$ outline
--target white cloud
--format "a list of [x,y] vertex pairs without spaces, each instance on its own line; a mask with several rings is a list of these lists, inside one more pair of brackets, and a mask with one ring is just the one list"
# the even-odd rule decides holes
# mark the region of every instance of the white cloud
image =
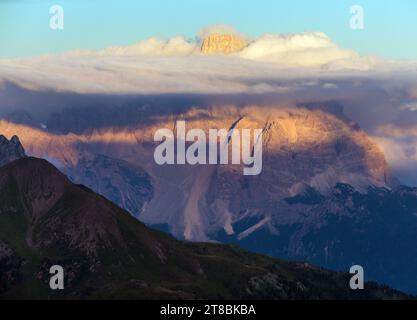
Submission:
[[243,58],[289,66],[318,67],[328,67],[333,63],[335,67],[341,68],[364,69],[368,69],[373,66],[370,60],[366,58],[362,58],[353,51],[339,48],[331,40],[327,35],[321,32],[311,32],[307,33],[284,35],[268,34],[261,37],[253,42],[243,51],[239,55]]
[[[251,41],[243,51],[230,55],[204,55],[200,53],[200,42],[196,41],[188,41],[181,36],[165,40],[153,38],[127,46],[112,47],[94,51],[75,50],[59,55],[48,55],[26,59],[0,59],[0,83],[13,82],[19,86],[33,90],[50,90],[82,93],[133,94],[184,93],[208,93],[212,94],[231,93],[292,93],[297,94],[298,90],[308,88],[312,98],[323,96],[322,91],[327,89],[325,94],[329,95],[338,92],[348,97],[344,82],[350,83],[350,91],[359,90],[371,81],[379,81],[380,90],[397,92],[407,90],[410,97],[416,94],[415,85],[417,78],[417,62],[386,61],[372,57],[364,57],[350,50],[339,48],[326,34],[319,32],[309,32],[289,35],[267,34]],[[201,32],[200,36],[215,32],[239,33],[229,27],[220,25],[208,27]]]
[[[44,89],[84,93],[242,93],[276,92],[289,85],[281,83],[297,80],[313,83],[319,78],[384,77],[388,78],[392,76],[391,72],[412,71],[409,64],[388,62],[368,57],[362,57],[350,50],[340,49],[323,33],[316,32],[287,35],[266,35],[254,40],[240,53],[227,56],[222,55],[206,56],[199,52],[200,45],[196,42],[190,42],[181,37],[164,40],[153,38],[125,47],[113,47],[95,51],[76,50],[60,55],[51,55],[27,59],[0,60],[0,82],[10,81],[29,89],[42,90]],[[417,70],[414,63],[413,68]]]
[[128,46],[120,47],[113,47],[98,51],[99,55],[128,56],[138,56],[142,55],[157,56],[184,56],[192,54],[197,52],[198,48],[195,42],[191,42],[187,41],[182,37],[176,37],[166,40],[162,40],[155,38],[151,38],[147,40],[139,42],[135,44]]
[[324,69],[338,69],[369,70],[381,61],[374,57],[362,57],[353,51],[340,48],[325,34],[321,32],[308,32],[296,34],[266,34],[257,39],[251,41],[248,37],[229,26],[221,25],[215,25],[203,29],[199,34],[199,39],[195,41],[188,41],[180,36],[165,40],[152,38],[127,46],[117,46],[95,51],[74,50],[64,55],[70,58],[85,56],[106,56],[123,57],[127,56],[170,57],[196,55],[200,54],[201,39],[210,34],[217,33],[233,34],[246,40],[249,45],[242,51],[233,56],[253,61],[270,63],[276,66],[287,67],[316,67]]

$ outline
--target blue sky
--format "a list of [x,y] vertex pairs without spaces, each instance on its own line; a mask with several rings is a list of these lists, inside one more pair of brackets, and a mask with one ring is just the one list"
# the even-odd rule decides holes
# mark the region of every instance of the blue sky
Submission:
[[[4,58],[33,56],[48,53],[57,53],[76,48],[101,48],[109,46],[130,44],[152,36],[166,38],[177,35],[193,38],[200,29],[212,24],[228,24],[251,36],[258,36],[266,32],[281,33],[311,31],[324,31],[341,47],[353,49],[364,54],[374,54],[388,58],[408,58],[417,59],[417,1],[413,0],[351,0],[290,0],[281,1],[277,0],[155,0],[149,1],[135,0],[0,0],[0,57]],[[65,29],[58,31],[49,29],[49,7],[54,4],[62,5],[65,11]],[[354,30],[349,29],[350,5],[361,4],[365,10],[365,30]]]

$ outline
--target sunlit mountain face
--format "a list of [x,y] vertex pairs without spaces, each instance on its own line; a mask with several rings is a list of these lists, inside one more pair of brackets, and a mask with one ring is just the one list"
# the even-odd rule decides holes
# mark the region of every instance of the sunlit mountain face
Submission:
[[[90,232],[96,238],[80,241],[95,252],[101,234],[116,241],[106,241],[103,250],[121,245],[130,256],[138,257],[127,237],[140,238],[155,266],[170,259],[167,247],[175,246],[172,260],[189,251],[183,276],[192,281],[208,261],[199,261],[202,248],[188,244],[184,247],[173,240],[146,228],[136,220],[181,240],[232,244],[275,258],[303,261],[338,271],[347,271],[354,263],[363,266],[370,279],[410,293],[417,293],[417,281],[413,276],[417,263],[417,192],[414,166],[417,159],[415,145],[415,117],[417,65],[416,61],[396,61],[362,55],[336,45],[325,33],[316,32],[286,35],[269,34],[253,39],[230,29],[208,28],[196,40],[188,41],[181,37],[165,40],[151,39],[131,45],[97,50],[77,50],[62,54],[23,59],[0,59],[0,135],[0,155],[11,168],[0,172],[0,189],[9,172],[33,164],[12,162],[27,155],[47,160],[61,172],[55,171],[42,162],[32,165],[59,177],[57,187],[65,201],[67,189],[81,197],[82,208],[71,206],[71,219],[96,219],[106,225]],[[158,130],[169,130],[177,140],[180,135],[179,123],[184,123],[186,132],[195,129],[205,138],[183,141],[186,149],[210,136],[211,130],[225,130],[226,136],[218,144],[226,146],[230,161],[234,151],[232,134],[260,130],[261,138],[249,144],[248,155],[253,157],[260,146],[262,168],[256,175],[243,175],[247,166],[243,161],[219,163],[217,153],[212,163],[181,163],[178,139],[174,144],[174,163],[161,165],[156,159],[155,151],[161,142],[155,139]],[[65,212],[67,202],[43,203],[35,194],[33,208],[47,206],[51,211],[39,223],[44,227],[54,214]],[[42,229],[38,241],[47,248],[51,241],[58,241],[62,226],[52,223],[52,229]],[[118,229],[116,221],[136,226],[127,231]],[[213,296],[204,290],[196,296],[185,289],[185,297]],[[211,145],[205,145],[197,151],[209,156]],[[91,202],[95,202],[105,210],[103,218]],[[157,272],[174,272],[170,264]],[[239,155],[244,153],[243,143],[236,146]],[[0,234],[0,240],[9,248],[8,239]],[[123,264],[123,257],[115,256],[115,262]],[[227,290],[221,293],[226,297],[235,297]],[[88,247],[81,247],[83,255],[90,252]],[[22,177],[18,182],[25,186],[28,182]],[[79,240],[76,229],[70,234]],[[150,235],[143,239],[137,233]],[[233,260],[229,253],[220,253]]]

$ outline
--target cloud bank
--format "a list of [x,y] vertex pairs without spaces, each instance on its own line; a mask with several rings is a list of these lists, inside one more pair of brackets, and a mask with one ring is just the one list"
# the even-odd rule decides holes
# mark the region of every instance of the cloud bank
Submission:
[[[0,59],[0,112],[6,107],[12,109],[23,102],[29,109],[42,103],[31,95],[25,101],[19,90],[11,90],[7,83],[36,92],[71,93],[82,95],[152,95],[159,94],[250,95],[255,96],[250,103],[260,102],[266,99],[296,104],[305,101],[337,100],[345,105],[345,112],[380,142],[394,168],[413,170],[417,165],[417,138],[413,139],[417,130],[417,61],[390,61],[371,56],[363,56],[351,50],[338,47],[327,35],[321,32],[310,32],[294,34],[266,34],[253,40],[226,26],[213,26],[205,29],[192,41],[180,36],[169,39],[152,38],[127,46],[117,46],[94,51],[76,50],[58,55],[49,55],[25,59]],[[248,45],[240,52],[229,55],[203,55],[200,51],[202,38],[211,33],[228,33],[244,38]],[[75,100],[68,99],[64,104],[68,104]],[[414,181],[417,185],[417,173]]]
[[[204,55],[200,53],[201,38],[213,32],[238,33],[227,26],[214,26],[206,29],[193,41],[187,40],[180,36],[165,40],[153,38],[142,41],[132,45],[112,47],[94,51],[75,50],[59,55],[50,55],[27,59],[0,59],[0,82],[12,82],[29,89],[40,90],[51,90],[86,93],[196,93],[276,92],[287,88],[281,83],[297,79],[372,77],[376,78],[387,77],[403,72],[412,72],[416,74],[417,66],[416,62],[403,62],[385,61],[376,57],[362,56],[351,50],[340,48],[323,32],[312,32],[296,34],[267,34],[252,40],[247,39],[249,45],[240,52],[229,55]],[[328,84],[326,88],[331,88],[333,84]],[[415,88],[411,91],[416,96]]]

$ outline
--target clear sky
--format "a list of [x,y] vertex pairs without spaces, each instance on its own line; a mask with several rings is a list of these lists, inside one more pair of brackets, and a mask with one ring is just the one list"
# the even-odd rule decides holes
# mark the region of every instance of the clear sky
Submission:
[[[266,32],[281,33],[312,31],[322,31],[329,35],[339,46],[352,49],[365,54],[374,54],[389,58],[410,58],[417,59],[417,0],[271,0],[87,0],[0,0],[0,58],[24,57],[48,53],[57,53],[76,48],[94,49],[115,45],[130,44],[152,36],[166,38],[177,35],[193,38],[201,28],[214,24],[228,24],[251,36],[258,36]],[[49,7],[55,3],[64,7],[65,19],[65,30],[52,30],[49,26]],[[356,4],[363,6],[365,13],[365,30],[355,30],[349,28],[350,13],[348,8]]]

